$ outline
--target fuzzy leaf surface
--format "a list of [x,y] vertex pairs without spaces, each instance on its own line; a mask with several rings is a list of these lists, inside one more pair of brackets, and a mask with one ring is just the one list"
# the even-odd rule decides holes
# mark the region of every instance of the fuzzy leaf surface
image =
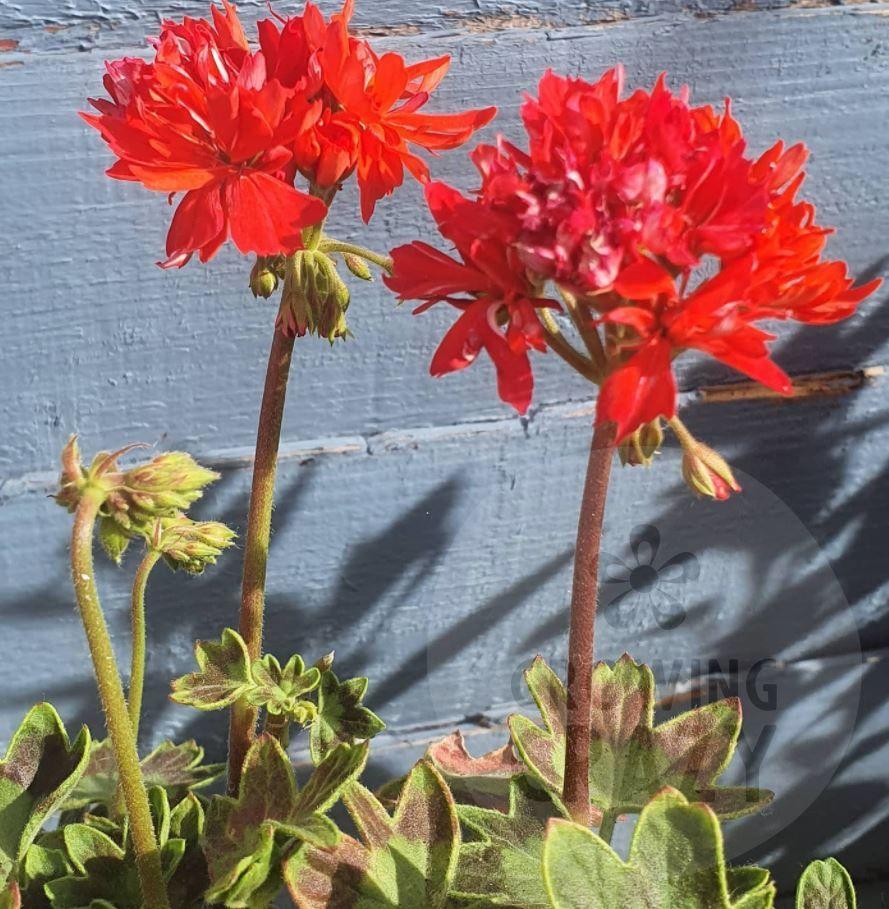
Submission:
[[340,682],[335,673],[328,669],[322,673],[317,693],[318,701],[318,712],[312,724],[310,735],[310,744],[313,760],[318,762],[331,750],[341,743],[349,744],[370,739],[386,728],[378,716],[362,704],[368,685],[368,679],[362,677],[350,679]]
[[[123,847],[109,834],[88,823],[67,824],[62,830],[62,839],[67,860],[74,869],[71,873],[47,882],[44,887],[53,909],[141,909],[142,899],[138,873],[133,852]],[[160,844],[161,863],[167,880],[173,875],[181,859],[184,845],[180,839],[168,838]]]
[[664,789],[642,810],[632,838],[627,862],[588,828],[560,819],[550,821],[543,851],[543,874],[552,909],[717,909],[773,909],[775,886],[758,875],[749,876],[740,892],[732,892],[724,858],[722,837],[718,819],[707,805],[690,802],[676,789]]
[[249,656],[245,642],[237,632],[227,628],[223,631],[220,641],[198,641],[195,646],[195,654],[199,670],[175,680],[172,685],[171,700],[202,710],[212,710],[230,706],[253,687]]
[[362,839],[344,836],[333,850],[321,850],[305,844],[285,862],[284,877],[297,909],[444,909],[456,867],[460,837],[455,805],[444,779],[431,763],[424,760],[415,765],[404,784],[392,817],[372,793],[358,783],[351,786],[343,799]]
[[298,790],[290,760],[277,740],[264,734],[254,742],[245,760],[237,799],[218,796],[211,801],[207,814],[203,847],[211,883],[207,896],[209,902],[219,902],[229,907],[248,907],[264,905],[280,889],[281,881],[279,866],[285,850],[295,840],[312,843],[323,848],[334,846],[340,837],[335,825],[322,814],[338,799],[343,791],[362,771],[367,758],[367,745],[338,747],[317,767],[302,790]]
[[0,764],[0,886],[5,884],[18,862],[22,859],[47,819],[62,803],[75,786],[87,765],[90,749],[90,734],[84,726],[74,742],[70,742],[66,731],[55,709],[47,703],[41,703],[30,710],[13,736],[4,759]]
[[[178,802],[187,792],[207,786],[219,777],[225,769],[224,764],[203,764],[204,750],[193,739],[180,744],[167,741],[160,744],[141,761],[142,774],[147,786],[158,786],[166,790],[171,802]],[[89,762],[84,773],[63,805],[64,810],[81,808],[98,804],[109,806],[113,803],[117,791],[119,778],[110,739],[93,743]]]
[[796,909],[856,909],[856,896],[853,883],[847,870],[835,859],[830,858],[823,861],[814,861],[807,866],[800,878],[796,894]]
[[[739,817],[759,810],[774,797],[768,790],[716,785],[716,780],[726,768],[734,753],[741,727],[741,705],[737,698],[722,700],[684,713],[656,726],[654,722],[655,685],[652,671],[624,654],[612,667],[601,661],[594,666],[592,684],[592,714],[589,781],[591,803],[596,812],[637,813],[665,785],[677,789],[693,801],[707,802],[720,817]],[[524,675],[545,724],[542,728],[523,716],[514,715],[508,720],[512,738],[530,773],[558,800],[562,790],[565,759],[567,696],[563,684],[539,656]]]
[[549,798],[529,785],[526,779],[519,777],[509,783],[509,813],[468,805],[457,805],[459,820],[474,836],[474,841],[461,843],[456,877],[452,890],[452,896],[467,900],[484,900],[495,906],[521,907],[525,909],[549,909],[550,903],[542,876],[542,855],[548,820],[561,815]]

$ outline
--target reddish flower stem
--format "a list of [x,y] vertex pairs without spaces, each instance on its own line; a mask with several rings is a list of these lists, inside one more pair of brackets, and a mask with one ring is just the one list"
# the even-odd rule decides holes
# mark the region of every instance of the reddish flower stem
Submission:
[[[239,629],[253,661],[261,656],[266,573],[269,550],[278,452],[283,414],[294,341],[276,327],[270,351],[258,427],[245,547]],[[241,699],[232,706],[230,719],[228,768],[228,790],[230,794],[237,794],[244,760],[254,736],[258,710]]]
[[579,518],[575,556],[569,636],[567,734],[563,800],[574,821],[590,826],[589,763],[592,672],[593,668],[595,620],[597,607],[598,571],[604,511],[615,445],[615,429],[613,424],[598,425],[593,434]]

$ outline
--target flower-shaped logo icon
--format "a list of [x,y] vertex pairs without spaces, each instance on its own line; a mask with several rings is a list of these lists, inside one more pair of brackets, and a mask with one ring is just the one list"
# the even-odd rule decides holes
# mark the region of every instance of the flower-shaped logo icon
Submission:
[[693,553],[681,552],[663,561],[657,560],[661,545],[661,534],[653,525],[639,525],[632,530],[629,540],[631,559],[626,560],[615,555],[602,553],[602,598],[606,620],[614,627],[626,627],[634,621],[652,614],[659,627],[667,630],[677,627],[686,619],[686,613],[679,596],[681,585],[697,579],[700,573],[699,561]]

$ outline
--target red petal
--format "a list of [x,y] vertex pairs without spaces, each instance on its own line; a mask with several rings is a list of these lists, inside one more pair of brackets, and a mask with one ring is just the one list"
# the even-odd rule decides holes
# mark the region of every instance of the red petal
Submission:
[[665,339],[658,339],[650,342],[608,377],[602,385],[597,404],[597,425],[613,421],[617,426],[617,441],[620,441],[642,425],[659,417],[671,418],[675,413],[676,386],[671,367],[671,346]]
[[227,225],[222,200],[222,188],[218,183],[201,189],[189,191],[180,202],[172,219],[166,241],[167,263],[182,265],[188,260],[182,258],[198,250],[208,249],[207,255],[202,257],[205,261],[211,258],[224,240],[227,233]]
[[643,258],[621,270],[614,284],[614,289],[621,296],[629,300],[652,300],[662,295],[676,297],[675,278],[662,266],[649,258]]
[[318,199],[298,191],[292,186],[266,173],[254,172],[229,180],[225,185],[225,200],[232,239],[240,252],[267,255],[290,252],[301,247],[301,229],[318,223],[326,215],[326,206]]

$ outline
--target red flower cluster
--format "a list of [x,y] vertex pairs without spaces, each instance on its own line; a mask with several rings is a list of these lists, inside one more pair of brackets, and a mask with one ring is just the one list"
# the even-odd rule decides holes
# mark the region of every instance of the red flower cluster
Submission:
[[[225,0],[224,12],[212,7],[212,21],[186,18],[182,23],[165,21],[150,62],[130,57],[108,63],[104,84],[110,98],[90,100],[99,113],[81,115],[99,131],[119,160],[107,172],[114,178],[139,182],[150,189],[183,194],[167,237],[167,265],[183,266],[195,252],[206,262],[228,238],[242,251],[271,256],[300,248],[302,230],[323,220],[327,207],[315,194],[325,196],[356,170],[363,214],[369,220],[376,202],[403,182],[405,168],[425,181],[429,171],[409,146],[435,150],[457,146],[494,116],[493,108],[452,115],[436,115],[419,112],[449,67],[447,56],[410,66],[397,54],[376,55],[367,43],[347,33],[353,0],[327,22],[312,3],[307,3],[303,15],[258,23],[259,49],[251,51],[233,5]],[[293,186],[298,172],[308,180],[314,194],[302,193]]]
[[[853,288],[843,263],[822,261],[821,253],[829,231],[814,224],[814,206],[795,197],[804,179],[805,147],[776,144],[757,159],[748,158],[741,130],[727,103],[724,112],[689,105],[687,89],[673,95],[662,77],[651,91],[638,90],[622,99],[623,70],[616,67],[594,84],[547,73],[522,110],[529,146],[527,152],[501,140],[497,146],[479,146],[472,155],[483,182],[474,201],[450,199],[450,208],[473,205],[473,216],[463,218],[460,243],[446,229],[441,232],[456,245],[462,264],[417,242],[393,251],[394,273],[388,284],[403,298],[448,302],[465,310],[433,360],[433,374],[468,366],[483,346],[491,352],[498,370],[502,397],[523,412],[531,397],[526,348],[542,346],[535,308],[554,303],[539,299],[548,280],[577,297],[591,324],[605,329],[606,373],[598,403],[597,422],[615,422],[620,439],[654,418],[674,416],[676,392],[671,361],[683,349],[701,350],[784,394],[791,391],[789,378],[769,358],[767,343],[773,337],[753,324],[765,318],[824,323],[845,319],[880,282]],[[499,268],[509,262],[512,283],[481,289],[472,275]],[[449,191],[433,184],[426,195],[441,228],[440,199]],[[483,303],[487,329],[483,334],[466,316]],[[712,277],[699,277],[694,270],[710,261],[719,267]]]

